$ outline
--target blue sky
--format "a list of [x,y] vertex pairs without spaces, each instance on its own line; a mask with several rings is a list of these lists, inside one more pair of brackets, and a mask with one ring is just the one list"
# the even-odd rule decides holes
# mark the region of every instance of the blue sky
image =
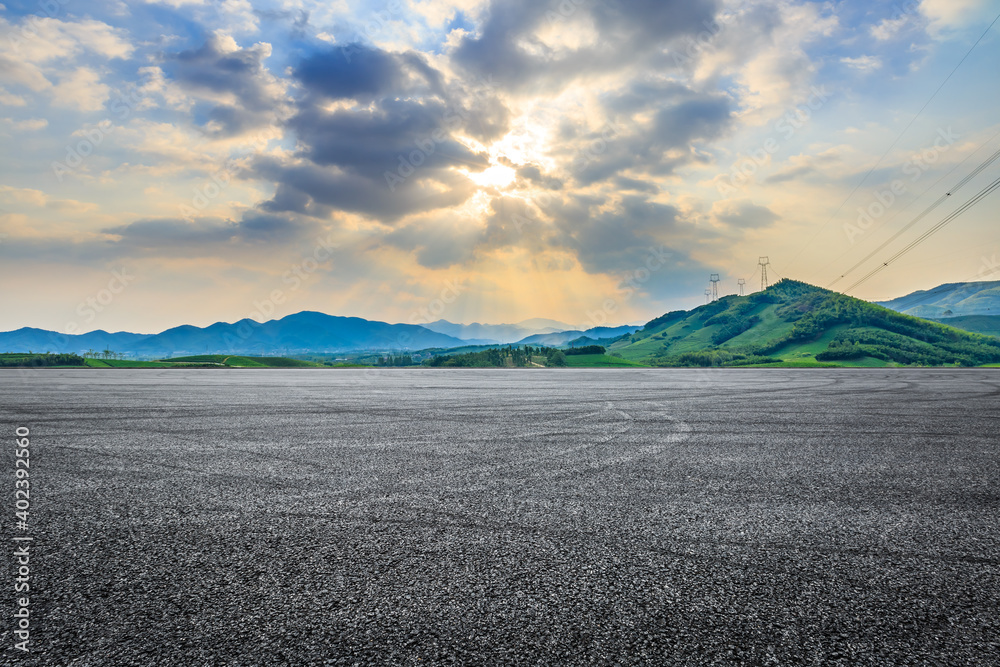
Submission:
[[[173,325],[278,317],[305,309],[398,322],[427,320],[499,322],[546,316],[579,325],[636,322],[703,302],[709,273],[720,273],[722,293],[735,291],[739,277],[759,288],[758,256],[769,256],[773,274],[843,289],[1000,175],[994,163],[936,211],[849,276],[836,280],[1000,147],[999,27],[994,27],[920,114],[914,117],[1000,11],[1000,3],[979,1],[867,2],[580,0],[391,0],[386,2],[46,0],[0,4],[0,273],[5,301],[0,328],[158,331]],[[863,298],[886,298],[952,281],[1000,278],[1000,239],[994,199],[990,199],[850,293]]]

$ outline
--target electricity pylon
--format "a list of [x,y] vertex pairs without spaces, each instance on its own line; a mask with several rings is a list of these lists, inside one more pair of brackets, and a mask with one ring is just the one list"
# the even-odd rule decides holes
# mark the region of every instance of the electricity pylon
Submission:
[[761,268],[761,291],[768,289],[767,266],[770,264],[768,256],[760,256],[759,259],[759,265]]

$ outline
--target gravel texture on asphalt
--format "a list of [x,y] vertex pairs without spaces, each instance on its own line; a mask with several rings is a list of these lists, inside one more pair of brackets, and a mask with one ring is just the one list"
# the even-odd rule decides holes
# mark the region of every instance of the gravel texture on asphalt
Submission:
[[5,575],[3,609],[14,608],[14,430],[21,425],[31,431],[31,653],[12,650],[12,618],[4,613],[0,663],[34,665],[648,664],[653,665],[1000,665],[1000,369],[622,370],[171,370],[0,371],[0,401],[4,416]]

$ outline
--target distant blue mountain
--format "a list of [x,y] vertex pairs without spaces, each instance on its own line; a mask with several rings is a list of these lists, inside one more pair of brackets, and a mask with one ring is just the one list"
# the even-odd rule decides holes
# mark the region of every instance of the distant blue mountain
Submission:
[[919,291],[888,301],[876,302],[880,305],[910,315],[926,318],[945,318],[976,315],[1000,315],[1000,281],[969,282],[944,284],[929,290]]
[[530,345],[559,346],[567,345],[580,338],[587,339],[582,344],[590,344],[620,337],[625,334],[630,334],[643,328],[642,326],[627,325],[616,327],[596,327],[585,330],[573,330],[529,336],[519,341],[518,344]]
[[296,354],[366,350],[414,350],[435,347],[448,348],[466,345],[465,341],[415,325],[386,323],[353,317],[332,316],[317,312],[304,311],[280,319],[262,323],[246,319],[231,324],[221,322],[202,328],[189,325],[178,326],[157,334],[147,335],[124,332],[112,333],[98,331],[76,335],[67,335],[41,329],[25,328],[0,334],[0,351],[71,352],[81,354],[91,349],[99,351],[106,349],[139,357],[163,357],[199,354]]
[[571,325],[556,321],[536,318],[512,324],[456,324],[443,319],[423,325],[427,329],[462,339],[471,344],[505,344],[517,342],[530,335],[552,333],[574,329]]

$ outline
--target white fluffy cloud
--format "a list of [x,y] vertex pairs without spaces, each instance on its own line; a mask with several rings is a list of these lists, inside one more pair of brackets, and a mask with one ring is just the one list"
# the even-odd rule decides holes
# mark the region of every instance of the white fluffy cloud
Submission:
[[872,72],[881,68],[882,64],[881,59],[875,56],[866,55],[857,57],[844,57],[840,59],[840,62],[853,69],[866,73]]

